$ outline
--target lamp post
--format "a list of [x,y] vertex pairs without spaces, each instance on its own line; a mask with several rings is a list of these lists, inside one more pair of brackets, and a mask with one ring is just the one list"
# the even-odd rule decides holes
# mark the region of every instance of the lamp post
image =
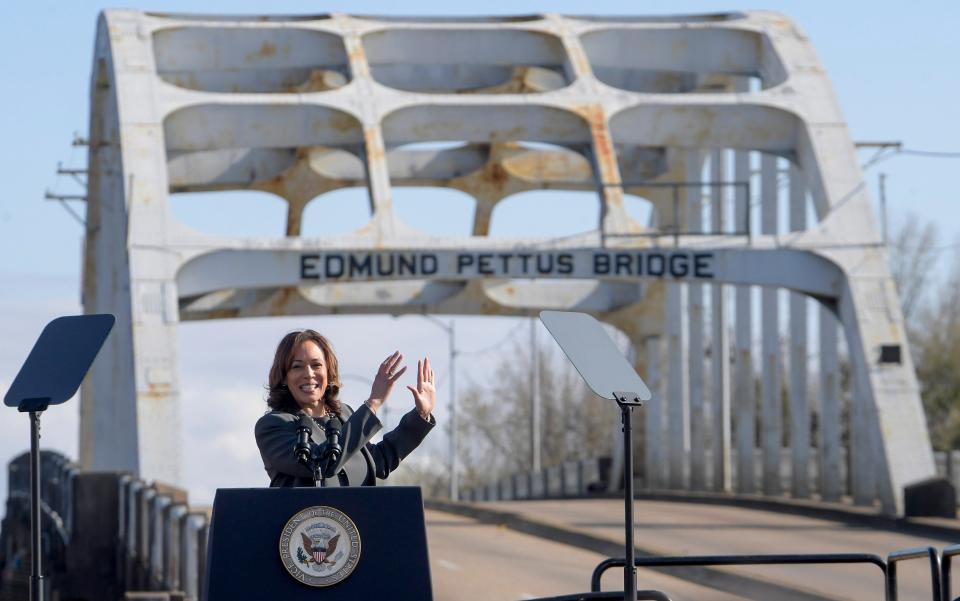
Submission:
[[457,450],[458,446],[457,437],[457,403],[455,383],[455,375],[456,371],[455,362],[457,353],[455,342],[455,324],[453,320],[447,323],[431,315],[423,314],[421,316],[445,331],[448,336],[449,346],[449,366],[450,373],[449,378],[450,412],[450,459],[450,488],[449,493],[452,501],[458,501],[458,459]]
[[541,409],[540,398],[539,364],[537,334],[537,318],[533,317],[530,322],[531,373],[531,469],[534,474],[539,474],[541,470]]

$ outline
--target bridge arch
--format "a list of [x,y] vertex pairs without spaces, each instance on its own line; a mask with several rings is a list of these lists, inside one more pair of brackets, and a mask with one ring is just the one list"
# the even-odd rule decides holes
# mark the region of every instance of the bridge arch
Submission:
[[[840,432],[826,428],[814,456],[810,432],[807,314],[819,314],[823,425],[839,423],[836,342],[841,324],[855,373],[853,496],[858,503],[901,512],[903,486],[935,472],[897,298],[849,136],[812,47],[771,13],[745,13],[737,19],[599,21],[558,16],[530,22],[475,21],[468,25],[477,37],[551,40],[548,69],[558,69],[564,83],[537,93],[474,89],[468,94],[422,94],[378,83],[363,44],[377,38],[377,61],[402,42],[404,22],[337,15],[311,25],[302,20],[212,20],[108,10],[99,21],[92,95],[89,203],[83,287],[85,311],[116,313],[119,325],[82,392],[81,461],[86,468],[127,470],[151,478],[179,482],[177,331],[182,320],[268,315],[358,312],[530,315],[544,307],[588,310],[631,336],[639,367],[656,385],[660,402],[650,405],[645,445],[650,486],[781,494],[784,427],[791,431],[789,491],[800,498],[812,494],[808,465],[819,462],[821,496],[839,498]],[[475,196],[477,216],[508,195],[535,189],[595,191],[599,217],[581,234],[560,240],[491,238],[476,224],[468,236],[430,236],[395,217],[392,190],[398,186],[446,186]],[[320,40],[306,31],[316,27],[345,52],[330,59],[349,84],[291,93],[170,85],[163,64],[173,64],[186,82],[196,67],[154,52],[155,33],[183,28],[220,48],[246,49],[251,41],[282,35],[291,48],[260,65],[278,73],[304,68],[301,49]],[[166,210],[170,192],[257,188],[279,194],[291,204],[285,233],[272,240],[204,237],[177,227]],[[651,52],[672,40],[692,48],[716,44],[719,55],[655,56],[639,68],[664,66],[699,75],[688,93],[641,93],[625,84],[615,91],[604,83],[611,45],[654,41]],[[301,207],[322,192],[358,186],[367,188],[370,221],[349,235],[302,237]],[[640,195],[657,207],[657,223],[637,224],[624,208],[624,194]],[[789,378],[790,416],[781,414],[781,378]],[[755,463],[755,423],[761,423],[759,480]],[[754,382],[761,377],[761,415],[755,415]],[[445,58],[419,54],[415,61],[443,66]],[[778,289],[791,291],[788,311],[779,300]],[[714,60],[728,55],[737,59],[728,70]],[[780,349],[782,331],[789,330],[790,352]],[[750,89],[758,73],[765,80],[761,89]],[[763,344],[753,348],[755,321]],[[757,309],[753,288],[762,288]]]

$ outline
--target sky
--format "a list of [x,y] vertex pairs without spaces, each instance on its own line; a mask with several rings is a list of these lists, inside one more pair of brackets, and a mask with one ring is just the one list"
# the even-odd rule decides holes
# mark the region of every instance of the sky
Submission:
[[[89,83],[97,15],[105,6],[95,2],[10,2],[0,25],[0,65],[5,76],[0,102],[0,156],[7,181],[0,203],[0,389],[5,393],[44,324],[60,315],[80,313],[79,288],[82,228],[60,204],[43,200],[44,190],[82,194],[84,189],[68,178],[55,176],[56,166],[85,167],[85,150],[70,145],[74,134],[87,135]],[[960,152],[960,73],[955,62],[960,53],[960,3],[949,0],[854,3],[803,0],[744,4],[737,1],[678,0],[629,3],[595,0],[588,5],[590,14],[627,15],[702,13],[760,8],[779,11],[793,19],[814,42],[855,141],[898,141],[913,150]],[[336,316],[190,323],[180,327],[181,401],[186,485],[194,502],[209,503],[216,487],[259,486],[267,483],[252,436],[252,424],[263,411],[263,387],[275,343],[288,330],[305,326],[321,330],[333,340],[346,375],[345,400],[361,402],[379,361],[398,348],[415,364],[416,356],[430,355],[442,379],[448,372],[446,333],[422,318]],[[875,200],[879,175],[885,173],[888,204],[894,224],[910,213],[938,226],[942,265],[960,250],[960,201],[954,176],[960,167],[960,159],[896,155],[867,170],[865,176]],[[447,3],[413,0],[394,5],[359,0],[310,3],[273,0],[272,14],[350,13],[359,14],[583,14],[583,2],[535,2],[523,0]],[[457,374],[458,388],[489,379],[504,349],[472,353],[502,343],[507,347],[528,341],[529,331],[518,319],[461,317],[455,319],[460,357]],[[456,200],[439,209],[427,193],[397,192],[397,206],[402,216],[428,210],[427,230],[438,233],[461,231],[468,204]],[[77,457],[77,400],[48,410],[43,419],[43,446]],[[127,6],[148,11],[259,14],[264,2],[193,2],[156,0]],[[0,465],[29,447],[27,419],[9,408],[0,417]],[[571,198],[568,211],[559,211],[537,225],[536,235],[562,234],[579,229],[584,203]],[[234,234],[272,223],[253,198],[239,200],[243,215],[228,227]],[[340,202],[340,228],[347,230],[363,197],[345,194],[324,199],[327,207]],[[500,222],[529,223],[536,205],[520,202],[499,215]],[[446,434],[431,434],[420,461],[443,461]],[[395,417],[412,405],[408,392],[398,389],[389,400]],[[219,223],[200,202],[198,212],[184,215],[215,231]],[[446,386],[442,380],[438,419],[446,418]],[[0,498],[6,497],[6,479],[0,476]],[[185,199],[174,199],[173,210],[185,206]],[[553,344],[540,329],[541,345]],[[83,203],[70,204],[82,217]]]

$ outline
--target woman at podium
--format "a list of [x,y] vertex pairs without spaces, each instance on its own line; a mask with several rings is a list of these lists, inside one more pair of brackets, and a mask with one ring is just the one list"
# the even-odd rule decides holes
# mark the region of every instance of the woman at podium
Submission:
[[290,332],[279,342],[269,374],[267,403],[271,410],[256,422],[255,437],[272,487],[353,486],[373,486],[377,478],[384,479],[419,445],[436,423],[432,413],[436,398],[435,375],[428,358],[418,361],[416,386],[406,386],[413,396],[415,407],[403,416],[396,428],[384,435],[381,442],[374,444],[369,440],[383,427],[376,414],[407,367],[401,367],[403,356],[397,351],[382,362],[374,379],[369,397],[355,411],[338,399],[340,385],[338,360],[329,341],[313,329]]

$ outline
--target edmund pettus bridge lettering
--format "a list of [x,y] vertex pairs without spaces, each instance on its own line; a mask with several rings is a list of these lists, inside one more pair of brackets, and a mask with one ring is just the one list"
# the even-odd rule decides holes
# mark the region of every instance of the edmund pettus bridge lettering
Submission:
[[464,277],[489,277],[548,278],[638,277],[684,279],[714,279],[715,256],[712,252],[649,250],[633,251],[573,250],[569,251],[505,251],[501,252],[421,251],[302,253],[300,257],[300,279],[305,280],[343,280],[398,279],[453,276]]

